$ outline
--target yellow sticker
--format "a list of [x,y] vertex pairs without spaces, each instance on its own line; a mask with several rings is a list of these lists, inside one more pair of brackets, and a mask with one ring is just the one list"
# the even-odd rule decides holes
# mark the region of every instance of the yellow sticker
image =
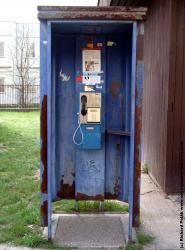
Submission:
[[86,85],[84,89],[84,91],[95,91],[93,87],[94,86],[88,86]]
[[113,46],[114,44],[114,42],[112,41],[107,41],[107,46]]

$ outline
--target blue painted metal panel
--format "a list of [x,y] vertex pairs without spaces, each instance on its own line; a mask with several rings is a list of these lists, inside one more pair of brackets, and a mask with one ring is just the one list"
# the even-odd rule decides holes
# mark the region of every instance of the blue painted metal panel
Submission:
[[133,214],[133,195],[134,175],[134,144],[135,124],[135,90],[136,70],[136,42],[137,26],[135,22],[133,25],[132,50],[132,70],[131,89],[131,121],[131,125],[130,152],[130,161],[129,180],[129,222],[128,235],[130,242],[132,239],[132,234]]
[[[125,106],[125,110],[126,110],[124,118],[125,119],[124,128],[125,131],[130,131],[130,127],[131,105],[131,69],[132,63],[131,65],[132,53],[132,34],[133,33],[129,32],[125,35],[124,44],[124,53],[125,63],[123,72],[124,76],[124,86]],[[124,154],[122,154],[122,159],[124,167],[122,171],[121,175],[123,179],[121,194],[122,192],[122,200],[127,201],[128,201],[129,181],[129,174],[130,154],[130,137],[124,137],[123,147],[124,149],[123,150]]]
[[47,109],[47,168],[48,174],[47,178],[48,188],[48,239],[51,239],[52,235],[52,217],[51,219],[52,213],[52,151],[53,153],[52,145],[53,147],[52,140],[52,95],[51,76],[51,25],[49,21],[47,24],[47,56],[48,54],[47,61]]
[[[104,185],[105,177],[104,173],[105,165],[105,154],[104,131],[105,127],[104,110],[104,104],[102,100],[101,124],[102,140],[102,149],[98,150],[81,150],[76,147],[76,180],[75,184],[76,200],[91,199],[95,199],[104,200]],[[105,73],[105,39],[100,36],[92,36],[90,38],[84,36],[80,36],[77,38],[76,51],[76,76],[82,76],[82,52],[83,48],[86,48],[88,43],[89,43],[89,39],[93,44],[102,43],[103,45],[101,48],[101,70]],[[79,98],[80,92],[84,92],[84,84],[80,83],[81,82],[76,82],[76,113],[80,112],[79,111]],[[103,82],[102,89],[94,89],[98,92],[102,92],[103,95],[105,91],[105,82],[104,73],[102,73],[101,78]],[[77,126],[77,116],[76,119],[76,128]]]
[[41,131],[40,146],[41,150],[40,169],[40,185],[41,189],[40,196],[40,201],[41,219],[41,223],[44,227],[48,225],[48,216],[47,212],[48,208],[47,181],[47,83],[47,78],[45,73],[47,72],[47,66],[45,62],[47,61],[47,42],[46,44],[47,38],[47,22],[41,20],[40,25],[40,96],[41,120],[40,118],[41,124]]
[[[84,183],[81,178],[84,167],[80,170],[78,176],[78,166],[88,165],[93,159],[86,159],[84,151],[80,153],[72,142],[73,133],[77,124],[77,115],[75,115],[79,110],[79,93],[84,91],[84,85],[75,81],[75,61],[76,59],[76,76],[82,75],[82,50],[86,45],[87,41],[83,37],[76,38],[76,36],[56,35],[53,40],[55,51],[53,56],[52,64],[56,68],[52,70],[52,79],[54,79],[52,85],[52,94],[53,98],[52,107],[52,142],[53,146],[52,161],[52,179],[54,183],[52,186],[52,201],[58,197],[65,198],[75,198],[75,181]],[[129,67],[129,50],[127,45],[124,40],[117,36],[112,37],[108,36],[107,40],[115,40],[115,46],[105,48],[106,44],[105,39],[99,38],[93,43],[102,42],[104,45],[101,52],[103,57],[107,48],[107,81],[105,81],[105,76],[101,78],[104,82],[102,91],[106,94],[106,102],[102,106],[102,114],[106,114],[106,129],[129,130],[129,103],[130,97],[128,95],[130,90]],[[106,198],[118,198],[122,200],[127,200],[128,194],[128,167],[129,137],[106,135],[106,153],[104,148],[99,152],[95,158],[99,156],[101,160],[97,160],[97,164],[106,167],[106,174],[103,170],[100,179],[102,182],[102,198],[106,192]],[[89,192],[86,188],[86,197],[95,197],[101,194],[98,192],[93,193],[96,188],[92,189],[89,185]],[[102,116],[102,137],[104,138],[105,127],[104,116]],[[75,40],[80,40],[77,44],[76,55],[75,59]],[[102,59],[102,67],[104,73],[105,71],[105,63]],[[76,193],[82,194],[77,187]],[[54,139],[55,133],[57,136],[56,143]],[[106,156],[106,164],[103,162]],[[114,60],[114,67],[111,66]],[[125,151],[128,151],[125,158]],[[96,187],[101,186],[96,183]],[[75,165],[77,166],[75,174]],[[85,157],[81,158],[80,154]],[[56,118],[53,114],[56,113]],[[104,188],[104,181],[105,183],[105,191]],[[105,113],[105,106],[107,107]],[[81,161],[85,162],[83,165]]]
[[[129,92],[130,86],[130,79],[127,71],[129,71],[130,67],[130,63],[129,59],[131,55],[130,46],[129,47],[130,37],[127,33],[121,36],[120,35],[108,36],[107,41],[112,41],[114,46],[107,46],[107,69],[106,104],[107,108],[106,117],[106,129],[112,129],[116,131],[130,131],[130,125],[127,118],[130,118],[130,102],[129,104],[130,98]],[[129,150],[129,145],[130,141],[129,137],[118,135],[107,134],[106,143],[106,187],[106,198],[115,198],[127,201],[128,197],[128,176],[129,160],[126,154]]]
[[86,124],[82,124],[81,127],[83,135],[83,142],[80,146],[81,149],[83,150],[87,149],[88,150],[101,149],[102,146],[101,141],[102,135],[101,128],[101,124],[92,124],[90,125]]
[[51,39],[51,135],[52,139],[51,140],[52,146],[51,165],[52,186],[51,194],[52,198],[52,202],[55,198],[56,200],[57,184],[56,163],[55,150],[56,152],[56,129],[55,131],[56,123],[55,125],[56,119],[55,120],[56,114],[56,107],[55,103],[56,87],[56,54],[55,47],[56,45],[53,39]]
[[74,184],[75,180],[75,146],[73,142],[73,134],[75,130],[75,121],[76,117],[75,112],[75,53],[75,39],[73,36],[57,35],[56,34],[55,38],[56,62],[56,93],[55,97],[56,113],[56,148],[55,155],[56,159],[57,191],[57,196],[61,198],[75,198]]

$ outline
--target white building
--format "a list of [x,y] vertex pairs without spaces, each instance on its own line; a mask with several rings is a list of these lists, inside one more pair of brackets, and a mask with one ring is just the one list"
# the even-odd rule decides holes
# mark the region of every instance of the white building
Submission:
[[32,104],[39,103],[39,87],[37,87],[39,84],[39,24],[26,23],[6,22],[1,21],[0,24],[0,106],[21,105],[21,99],[28,104]]

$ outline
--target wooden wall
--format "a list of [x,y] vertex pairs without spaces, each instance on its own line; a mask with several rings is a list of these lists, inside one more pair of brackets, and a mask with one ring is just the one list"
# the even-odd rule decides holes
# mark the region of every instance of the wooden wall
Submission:
[[167,119],[168,97],[169,70],[170,32],[170,0],[153,0],[148,7],[147,19],[145,23],[144,53],[145,70],[143,92],[143,140],[142,161],[150,166],[150,173],[157,181],[162,188],[165,189],[166,163],[166,153],[167,131]]
[[[170,59],[169,91],[168,114],[167,154],[167,160],[166,185],[165,190],[167,193],[176,192],[180,192],[180,178],[182,167],[185,168],[185,0],[173,0],[171,4],[172,17],[171,18],[171,36]],[[185,171],[183,168],[184,180],[184,185],[185,183]],[[185,185],[184,186],[184,192],[185,190]]]
[[[166,193],[175,193],[180,191],[180,171],[185,159],[185,0],[152,0],[149,5],[149,9],[145,26],[145,47],[144,51],[145,71],[144,89],[143,96],[143,148],[142,159],[144,163],[147,163],[150,168],[150,173]],[[185,182],[185,172],[184,174],[184,184]]]

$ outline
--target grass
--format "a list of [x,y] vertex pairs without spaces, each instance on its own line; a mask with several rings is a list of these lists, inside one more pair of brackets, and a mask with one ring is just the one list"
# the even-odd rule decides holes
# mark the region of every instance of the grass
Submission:
[[142,163],[142,165],[141,169],[142,173],[147,174],[149,173],[149,168],[148,164],[144,163]]
[[[1,112],[0,115],[0,194],[0,243],[4,243],[8,242],[17,245],[22,245],[30,247],[49,249],[70,249],[66,247],[60,247],[43,239],[41,235],[43,229],[40,227],[39,200],[39,182],[38,178],[39,160],[39,112]],[[53,207],[54,212],[63,210],[65,212],[74,212],[74,202],[70,200],[71,201],[61,201],[53,203]],[[118,203],[112,202],[105,202],[105,211],[111,211],[128,212],[128,206],[123,206]],[[80,212],[97,211],[99,206],[99,202],[79,202]]]
[[[71,212],[75,212],[75,204],[73,200],[61,200],[63,201],[58,201],[54,203],[53,204],[53,212],[56,213],[61,211],[70,213]],[[99,212],[99,202],[97,201],[80,201],[78,202],[79,210],[81,213],[92,212]],[[115,212],[119,212],[124,213],[128,212],[128,207],[127,205],[123,205],[117,202],[111,201],[105,201],[104,204],[104,211]]]
[[133,244],[129,244],[123,249],[126,250],[143,250],[143,247],[152,243],[154,239],[155,238],[147,234],[142,233],[138,233],[137,235],[138,243]]
[[138,233],[137,237],[138,239],[139,244],[143,245],[147,245],[152,243],[154,239],[155,238],[150,235],[142,233]]

